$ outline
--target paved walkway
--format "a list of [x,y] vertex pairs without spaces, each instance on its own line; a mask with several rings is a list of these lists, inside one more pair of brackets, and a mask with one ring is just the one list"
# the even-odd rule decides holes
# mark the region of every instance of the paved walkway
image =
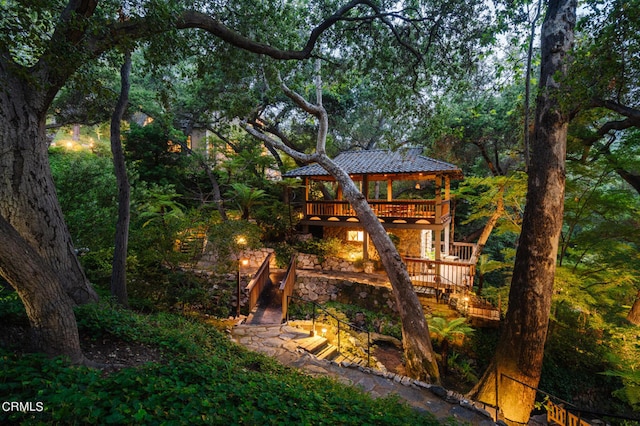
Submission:
[[433,414],[439,419],[452,419],[460,424],[487,426],[495,424],[482,408],[477,408],[460,396],[439,386],[434,386],[392,373],[358,367],[349,363],[341,364],[319,359],[298,348],[298,340],[309,337],[308,332],[286,325],[238,325],[231,330],[232,338],[240,344],[248,348],[278,359],[283,364],[298,368],[313,376],[330,376],[343,383],[360,387],[374,397],[378,397],[396,394],[417,409],[427,411]]

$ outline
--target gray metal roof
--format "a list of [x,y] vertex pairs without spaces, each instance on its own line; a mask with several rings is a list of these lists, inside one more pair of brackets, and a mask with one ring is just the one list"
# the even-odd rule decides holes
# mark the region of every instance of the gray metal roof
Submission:
[[[348,173],[356,175],[365,174],[389,174],[412,173],[439,173],[456,175],[462,178],[462,172],[458,167],[452,164],[421,155],[422,148],[412,148],[399,151],[392,151],[383,149],[352,151],[342,152],[333,160]],[[314,163],[289,171],[282,176],[287,177],[299,177],[326,176],[330,175],[319,165]]]

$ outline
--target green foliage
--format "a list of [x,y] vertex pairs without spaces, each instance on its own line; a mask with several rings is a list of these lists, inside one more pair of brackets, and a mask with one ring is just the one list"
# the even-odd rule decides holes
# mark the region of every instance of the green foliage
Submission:
[[27,324],[27,316],[23,305],[16,292],[0,278],[0,321],[4,324]]
[[234,189],[226,194],[231,200],[233,200],[240,211],[242,220],[248,220],[252,209],[257,206],[262,204],[265,199],[265,190],[252,188],[242,183],[232,183],[231,186]]
[[320,262],[323,262],[326,257],[335,256],[339,253],[342,247],[342,242],[339,238],[314,239],[316,238],[304,241],[301,241],[295,245],[299,252],[317,255]]
[[142,127],[132,122],[129,132],[127,132],[124,147],[126,160],[133,165],[141,181],[162,186],[174,185],[180,188],[182,193],[182,184],[185,179],[184,175],[188,160],[184,153],[170,149],[175,142],[169,142],[181,138],[165,126],[155,122]]
[[441,342],[445,340],[452,342],[456,340],[470,335],[476,331],[467,324],[467,318],[461,317],[450,320],[442,317],[435,316],[428,319],[429,327],[429,331],[434,334],[437,341]]
[[286,240],[294,232],[293,221],[291,217],[292,213],[290,204],[286,204],[276,200],[270,200],[268,202],[258,206],[254,211],[253,215],[259,225],[263,231],[263,240],[273,242]]
[[[245,248],[257,248],[261,247],[261,231],[259,227],[251,222],[239,220],[231,220],[210,225],[208,233],[208,249],[211,255],[216,259],[215,272],[227,272],[236,268],[233,259],[238,253]],[[239,237],[243,237],[245,242],[239,241]]]
[[85,247],[91,250],[98,250],[110,247],[113,243],[117,213],[116,197],[117,193],[112,161],[110,157],[97,156],[88,151],[69,151],[63,148],[52,148],[49,152],[49,158],[58,196],[65,218],[68,227],[76,247]]
[[292,256],[297,252],[294,246],[288,243],[284,242],[285,243],[278,243],[274,245],[274,249],[276,258],[276,263],[279,268],[284,268],[288,267],[290,261]]
[[3,367],[0,371],[0,395],[10,396],[11,400],[43,402],[44,412],[0,412],[0,422],[15,424],[124,424],[345,424],[434,425],[438,423],[432,415],[420,413],[394,398],[372,399],[361,391],[325,378],[316,379],[281,365],[269,358],[242,349],[212,327],[174,315],[161,314],[145,317],[104,304],[83,307],[77,311],[81,331],[105,337],[111,335],[127,341],[141,343],[161,349],[163,361],[108,373],[83,367],[69,367],[60,359],[50,360],[38,355],[17,355],[0,348],[0,356]]

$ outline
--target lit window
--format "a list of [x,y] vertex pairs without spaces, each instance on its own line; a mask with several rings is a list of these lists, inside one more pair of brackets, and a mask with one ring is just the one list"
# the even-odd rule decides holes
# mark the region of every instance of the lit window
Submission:
[[347,241],[352,241],[363,242],[363,231],[347,231]]

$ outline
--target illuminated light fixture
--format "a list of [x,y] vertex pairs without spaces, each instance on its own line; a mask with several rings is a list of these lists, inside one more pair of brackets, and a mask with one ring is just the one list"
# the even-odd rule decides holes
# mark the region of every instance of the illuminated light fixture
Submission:
[[241,260],[241,265],[243,266],[247,266],[249,264],[249,260],[244,258],[242,259]]
[[322,219],[316,216],[313,217],[309,218],[309,220],[315,221],[319,221]]
[[350,222],[358,222],[360,221],[356,218],[348,218],[347,221]]
[[247,242],[246,238],[242,235],[240,235],[236,237],[236,243],[240,246],[242,246],[246,244]]
[[325,337],[326,335],[327,329],[325,328],[323,328],[321,329],[322,337]]
[[429,222],[429,221],[424,219],[420,219],[415,222],[417,224],[428,224]]
[[393,223],[407,223],[407,221],[405,220],[394,220]]
[[421,188],[420,183],[416,183],[415,185],[415,189],[418,190],[422,189]]
[[336,217],[332,217],[328,218],[328,221],[340,221],[340,219]]

